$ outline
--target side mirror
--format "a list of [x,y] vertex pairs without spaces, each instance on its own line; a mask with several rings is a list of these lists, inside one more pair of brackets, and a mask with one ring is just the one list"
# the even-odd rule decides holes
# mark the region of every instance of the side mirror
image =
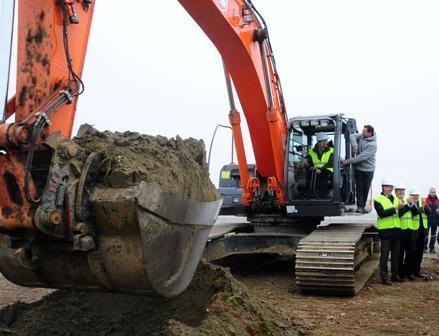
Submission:
[[347,122],[347,128],[350,134],[357,133],[358,133],[357,125],[356,124],[356,120],[354,119],[348,119]]

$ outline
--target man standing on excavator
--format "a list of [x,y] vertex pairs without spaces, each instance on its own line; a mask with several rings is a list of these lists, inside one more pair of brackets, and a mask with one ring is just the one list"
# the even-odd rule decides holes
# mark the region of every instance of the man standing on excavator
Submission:
[[[377,223],[380,240],[380,275],[383,284],[391,285],[393,280],[398,282],[402,281],[399,274],[400,232],[401,230],[400,219],[397,211],[405,206],[403,204],[398,198],[393,196],[394,183],[389,179],[384,179],[381,184],[382,186],[382,193],[374,199],[374,206],[377,213]],[[388,279],[388,264],[389,254],[391,254],[391,280]]]
[[365,206],[371,183],[372,182],[375,168],[375,157],[377,149],[376,136],[374,129],[371,125],[365,125],[361,134],[351,134],[350,141],[352,148],[352,153],[357,155],[349,159],[340,161],[343,165],[354,164],[355,173],[357,206],[357,212],[362,213],[367,213]]

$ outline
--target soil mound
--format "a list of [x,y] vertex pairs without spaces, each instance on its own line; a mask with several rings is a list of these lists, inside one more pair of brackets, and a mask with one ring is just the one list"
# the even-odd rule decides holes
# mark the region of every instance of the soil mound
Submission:
[[107,131],[101,132],[84,123],[80,128],[77,135],[73,140],[88,152],[96,152],[102,155],[101,169],[102,183],[111,187],[128,187],[137,184],[141,181],[157,185],[162,189],[181,198],[197,201],[216,201],[219,197],[215,187],[210,180],[205,159],[205,147],[203,141],[191,138],[183,139],[178,136],[170,139],[160,136],[143,135],[135,132],[113,132]]
[[28,304],[19,302],[4,308],[0,313],[0,330],[5,334],[32,335],[39,336],[52,335],[91,335],[95,336],[112,335],[241,335],[304,335],[307,331],[295,318],[272,306],[267,302],[252,296],[244,285],[235,280],[226,269],[208,264],[200,263],[195,276],[187,290],[176,298],[147,297],[106,293],[57,291],[34,303]]

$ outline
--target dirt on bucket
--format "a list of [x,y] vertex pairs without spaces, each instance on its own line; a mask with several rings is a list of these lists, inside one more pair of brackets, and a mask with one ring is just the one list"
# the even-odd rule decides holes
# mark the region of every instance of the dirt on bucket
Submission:
[[169,139],[162,136],[145,135],[134,132],[113,132],[107,131],[101,132],[87,124],[80,126],[77,136],[73,140],[88,152],[96,152],[102,155],[101,167],[100,167],[102,179],[101,183],[111,187],[127,187],[138,184],[142,181],[158,186],[163,190],[183,199],[208,202],[217,200],[219,197],[215,187],[210,180],[205,159],[205,149],[204,142],[193,138],[183,139],[179,136]]
[[293,336],[306,334],[306,329],[299,320],[265,301],[250,294],[245,286],[233,278],[227,269],[200,262],[195,276],[188,289],[179,296],[174,298],[151,297],[92,292],[55,291],[39,301],[32,303],[15,303],[4,308],[0,313],[0,334],[35,335],[41,336],[66,335],[96,336],[113,335],[229,335],[278,335]]

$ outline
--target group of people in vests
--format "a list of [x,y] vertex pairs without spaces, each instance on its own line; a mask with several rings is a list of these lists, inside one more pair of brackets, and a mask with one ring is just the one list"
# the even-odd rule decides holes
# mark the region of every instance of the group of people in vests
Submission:
[[[424,241],[428,232],[428,218],[431,214],[431,209],[420,196],[420,192],[418,188],[414,187],[408,190],[406,195],[406,186],[402,183],[395,183],[390,179],[384,179],[381,184],[382,188],[382,193],[374,198],[374,207],[377,213],[377,225],[381,244],[380,267],[380,275],[383,284],[391,285],[394,282],[401,282],[406,280],[413,281],[417,278],[425,278],[421,271],[421,266],[424,250]],[[391,276],[388,275],[388,265],[389,253],[391,258]]]

